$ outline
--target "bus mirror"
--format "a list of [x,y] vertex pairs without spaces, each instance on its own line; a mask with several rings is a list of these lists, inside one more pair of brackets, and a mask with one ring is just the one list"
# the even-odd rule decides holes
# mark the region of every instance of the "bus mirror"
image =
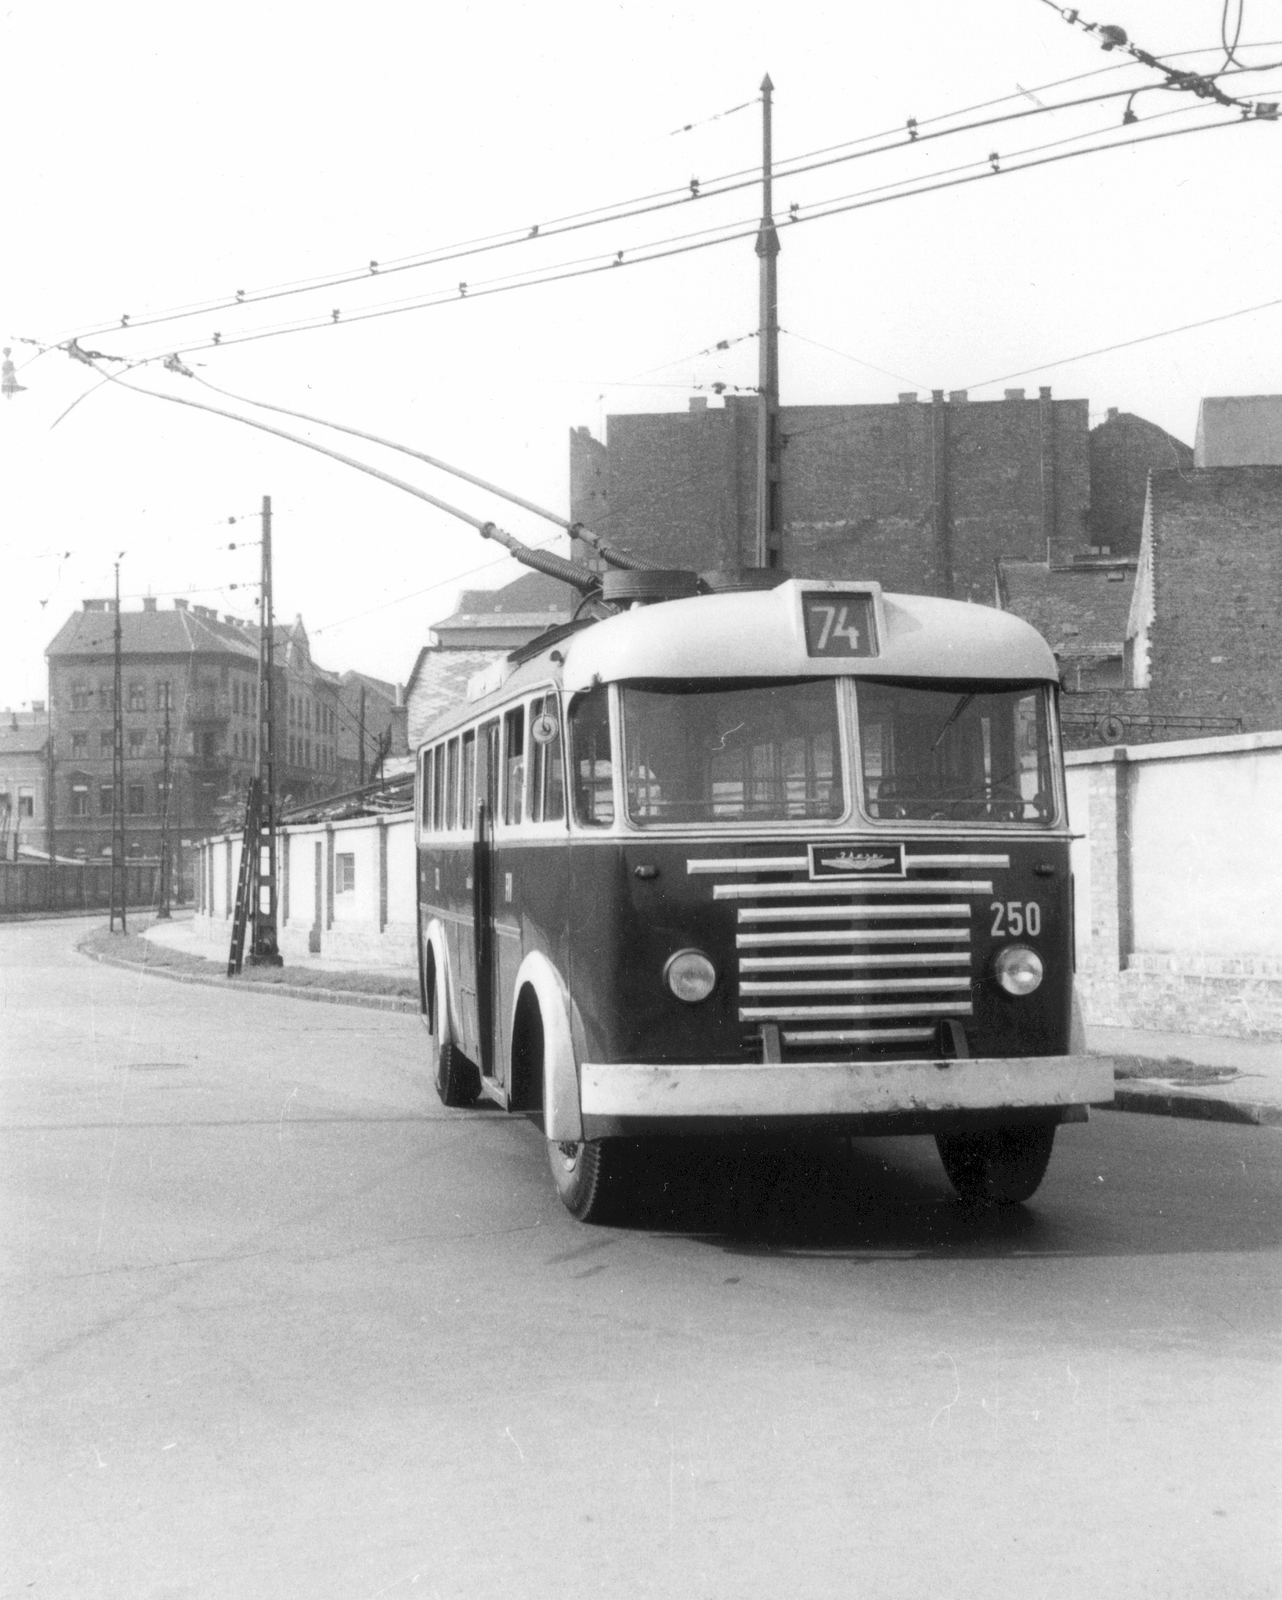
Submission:
[[530,735],[535,744],[542,746],[552,743],[557,737],[559,730],[559,725],[553,716],[543,713],[533,719],[530,726]]

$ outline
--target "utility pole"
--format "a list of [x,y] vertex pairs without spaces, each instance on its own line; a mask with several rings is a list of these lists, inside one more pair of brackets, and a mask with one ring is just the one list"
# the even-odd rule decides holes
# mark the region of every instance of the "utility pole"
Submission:
[[779,484],[780,474],[778,424],[779,400],[777,259],[780,246],[773,218],[772,181],[772,82],[768,74],[762,79],[763,127],[762,217],[755,248],[759,259],[759,356],[755,566],[776,568],[780,563],[782,534],[779,510]]
[[53,671],[51,663],[48,672],[46,775],[46,847],[48,858],[48,871],[46,881],[46,909],[53,909],[56,903],[56,845],[55,822],[55,765],[53,719]]
[[366,779],[365,746],[366,689],[362,683],[359,694],[358,731],[358,787],[364,787]]
[[166,680],[164,688],[163,761],[161,787],[162,805],[161,816],[159,901],[157,912],[157,919],[170,919],[170,876],[171,870],[169,833],[171,796],[170,711],[171,691],[170,682]]
[[[283,960],[278,950],[277,929],[278,882],[277,877],[276,798],[274,783],[274,631],[272,585],[271,524],[271,497],[263,496],[262,513],[259,658],[258,663],[258,723],[254,785],[257,792],[257,825],[254,846],[258,855],[253,865],[252,937],[248,959],[250,965],[283,966]],[[246,847],[250,842],[246,829]]]
[[115,564],[115,619],[113,649],[113,774],[110,932],[115,931],[118,885],[119,897],[120,931],[127,932],[127,890],[124,811],[125,799],[122,682],[122,631],[120,602],[119,559]]

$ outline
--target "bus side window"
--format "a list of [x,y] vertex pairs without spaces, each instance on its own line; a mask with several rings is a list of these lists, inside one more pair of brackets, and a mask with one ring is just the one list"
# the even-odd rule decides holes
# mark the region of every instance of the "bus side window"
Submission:
[[524,706],[509,711],[504,717],[504,742],[505,762],[503,792],[503,821],[509,824],[520,824],[522,816],[525,770],[524,735]]
[[418,782],[418,803],[424,832],[432,832],[432,750],[423,750],[423,766],[419,767]]
[[496,816],[499,796],[499,781],[500,721],[496,718],[481,725],[477,737],[476,776],[476,800],[478,805],[484,801],[491,826]]
[[571,702],[569,714],[574,781],[574,805],[576,821],[591,826],[606,826],[614,821],[613,790],[613,766],[611,758],[607,687],[601,685],[577,697]]
[[475,820],[475,772],[476,738],[474,729],[463,734],[461,744],[461,767],[459,827],[471,831]]
[[459,750],[459,739],[455,737],[449,741],[446,760],[445,829],[450,830],[458,827]]
[[432,786],[432,831],[440,831],[444,825],[443,793],[444,787],[444,745],[438,745],[434,751]]
[[530,817],[532,821],[557,821],[564,819],[564,783],[558,710],[555,696],[535,698],[530,707]]

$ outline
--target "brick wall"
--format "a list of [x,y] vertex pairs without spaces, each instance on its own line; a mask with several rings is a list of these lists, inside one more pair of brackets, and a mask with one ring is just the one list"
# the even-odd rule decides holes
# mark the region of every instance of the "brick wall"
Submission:
[[[1090,478],[1087,401],[1034,398],[1014,390],[1006,401],[969,403],[960,396],[923,403],[912,397],[891,405],[784,407],[781,412],[783,566],[801,576],[869,576],[898,591],[946,593],[991,603],[995,559],[1062,560],[1086,548]],[[607,517],[610,537],[622,547],[666,564],[703,570],[750,563],[755,542],[756,400],[729,396],[724,406],[677,413],[610,417],[605,451],[580,429],[571,437],[571,502],[574,515],[598,527]]]
[[1152,710],[1177,714],[1241,716],[1246,731],[1282,728],[1282,467],[1237,467],[1152,473],[1152,564],[1154,599],[1150,661]]

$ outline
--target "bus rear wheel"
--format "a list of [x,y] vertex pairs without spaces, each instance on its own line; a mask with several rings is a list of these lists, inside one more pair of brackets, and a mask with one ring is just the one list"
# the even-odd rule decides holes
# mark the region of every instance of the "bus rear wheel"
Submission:
[[614,1219],[620,1211],[621,1190],[626,1179],[628,1147],[623,1140],[577,1142],[548,1142],[548,1155],[554,1182],[563,1204],[579,1221],[597,1223]]
[[1009,1126],[976,1133],[937,1135],[936,1141],[941,1161],[952,1185],[962,1199],[1015,1205],[1031,1198],[1045,1175],[1052,1151],[1056,1129],[1054,1124],[1036,1124],[1027,1126]]
[[452,1041],[438,1043],[439,1035],[433,1035],[433,1077],[440,1101],[447,1107],[460,1108],[474,1104],[480,1092],[479,1074],[474,1063],[462,1053]]

